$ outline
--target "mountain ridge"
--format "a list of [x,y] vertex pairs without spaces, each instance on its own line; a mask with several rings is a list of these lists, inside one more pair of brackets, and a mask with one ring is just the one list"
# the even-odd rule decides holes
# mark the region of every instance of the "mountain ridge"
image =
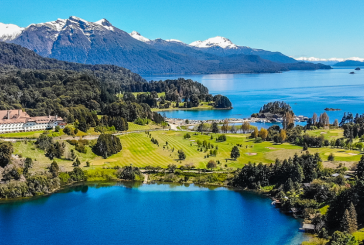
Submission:
[[[93,23],[74,16],[69,18],[38,24],[31,24],[12,39],[5,42],[15,43],[34,51],[44,57],[53,58],[64,61],[88,64],[107,64],[120,66],[140,74],[196,74],[219,73],[243,73],[278,72],[294,69],[329,69],[330,67],[312,64],[308,65],[294,62],[282,62],[279,58],[272,62],[269,56],[278,57],[276,53],[265,51],[251,49],[238,47],[238,52],[232,52],[215,46],[207,49],[194,47],[174,39],[168,40],[158,39],[154,40],[146,39],[136,32],[130,34],[114,26],[104,18]],[[276,62],[283,63],[296,63],[295,67],[284,64],[277,65]],[[248,55],[256,55],[256,51],[260,52],[259,58],[254,59]],[[281,57],[288,58],[282,54],[277,54]],[[233,55],[241,55],[236,57]]]

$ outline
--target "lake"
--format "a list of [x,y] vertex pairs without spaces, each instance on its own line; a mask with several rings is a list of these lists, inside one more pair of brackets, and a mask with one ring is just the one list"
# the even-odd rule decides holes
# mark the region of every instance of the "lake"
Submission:
[[300,221],[281,213],[271,205],[270,199],[258,194],[224,188],[201,187],[193,185],[165,184],[145,184],[129,182],[122,183],[91,184],[68,188],[59,193],[26,201],[13,201],[0,204],[0,238],[1,244],[23,245],[48,244],[159,244],[262,244],[266,245],[275,244],[298,244],[307,238],[305,234],[298,231]]
[[155,81],[182,77],[200,82],[209,88],[210,93],[215,94],[222,94],[228,96],[232,103],[234,108],[231,110],[198,110],[170,111],[166,112],[166,116],[171,118],[194,119],[204,120],[209,119],[240,118],[247,118],[253,113],[259,112],[260,108],[266,103],[278,100],[286,102],[290,104],[295,114],[311,117],[315,111],[318,115],[324,112],[326,107],[330,108],[341,109],[341,111],[328,111],[331,123],[336,119],[341,120],[344,112],[364,113],[363,105],[364,97],[364,71],[355,71],[355,74],[349,74],[356,67],[334,67],[334,69],[328,70],[302,71],[290,71],[281,73],[261,74],[223,74],[201,75],[159,76],[143,76],[147,81],[153,80]]

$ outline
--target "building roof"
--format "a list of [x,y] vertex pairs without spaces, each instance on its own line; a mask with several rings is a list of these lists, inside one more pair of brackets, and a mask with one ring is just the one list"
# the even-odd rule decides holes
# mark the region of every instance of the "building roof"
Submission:
[[51,121],[63,121],[63,119],[59,117],[55,116],[45,116],[31,117],[25,112],[24,112],[20,109],[18,110],[0,110],[0,124],[5,124],[24,123],[29,122],[44,123],[48,123]]
[[[339,173],[334,173],[336,174],[332,174],[332,177],[336,177],[340,175]],[[344,175],[345,180],[346,179],[350,178],[350,176]]]
[[311,224],[303,224],[303,229],[314,230],[315,229],[315,225]]

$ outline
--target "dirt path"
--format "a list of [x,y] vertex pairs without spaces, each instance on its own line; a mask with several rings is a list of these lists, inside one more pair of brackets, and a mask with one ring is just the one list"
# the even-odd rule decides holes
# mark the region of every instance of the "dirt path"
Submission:
[[145,184],[149,181],[148,180],[149,175],[148,174],[144,174],[144,179],[143,184]]

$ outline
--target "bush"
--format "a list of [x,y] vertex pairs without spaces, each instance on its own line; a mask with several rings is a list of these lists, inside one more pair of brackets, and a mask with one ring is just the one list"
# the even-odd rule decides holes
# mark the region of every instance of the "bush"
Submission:
[[334,161],[335,157],[334,157],[333,153],[329,153],[331,154],[328,156],[328,161]]
[[117,173],[118,178],[128,180],[134,180],[141,179],[142,174],[139,169],[138,167],[128,166],[126,166],[121,169],[118,170]]
[[61,172],[60,174],[59,172],[59,176],[61,183],[61,184],[65,184],[69,183],[70,177],[70,175],[69,174],[65,172]]
[[221,135],[217,137],[217,141],[221,141],[222,142],[226,141],[226,135]]
[[257,139],[256,137],[254,142],[257,143],[262,143],[262,138],[261,137],[257,137]]

